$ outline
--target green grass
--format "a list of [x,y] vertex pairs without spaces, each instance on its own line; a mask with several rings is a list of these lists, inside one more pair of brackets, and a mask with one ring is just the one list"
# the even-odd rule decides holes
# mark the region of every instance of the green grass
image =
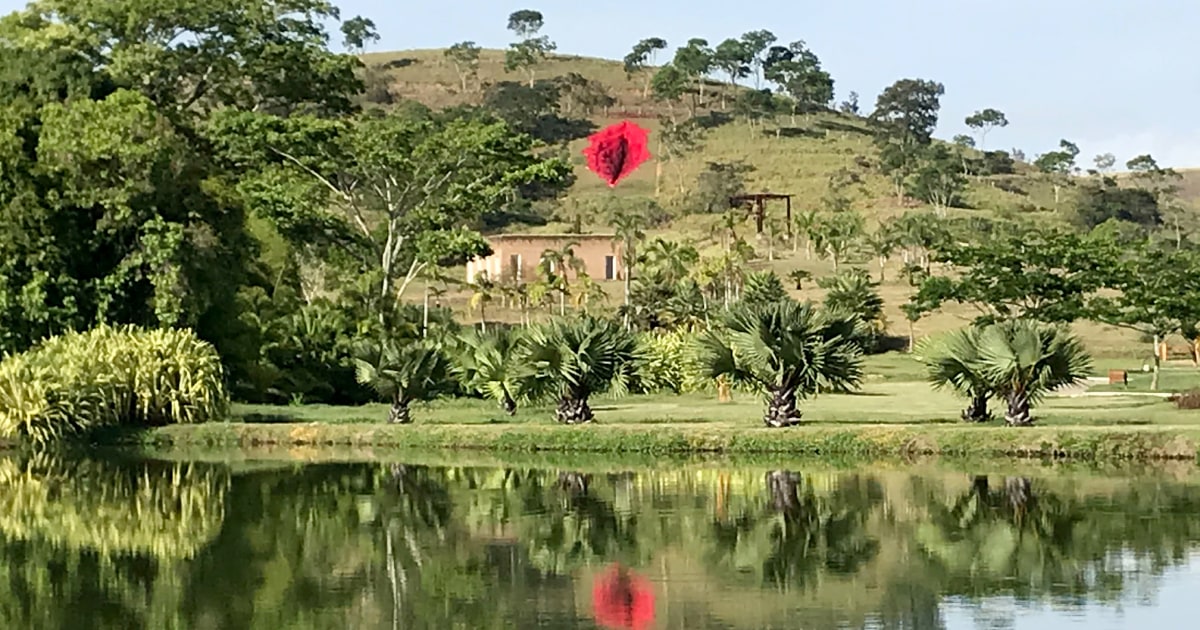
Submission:
[[[566,427],[555,425],[551,406],[522,409],[515,418],[509,418],[488,402],[458,399],[417,408],[415,425],[387,427],[385,405],[356,407],[304,406],[238,406],[231,422],[192,426],[170,426],[134,435],[101,437],[101,443],[133,443],[161,448],[244,447],[248,446],[359,447],[394,449],[452,448],[526,452],[547,451],[634,453],[786,453],[802,455],[869,457],[929,454],[982,457],[1011,456],[1067,457],[1106,461],[1114,459],[1194,458],[1200,439],[1200,412],[1182,411],[1162,399],[1141,395],[1097,397],[1051,397],[1035,410],[1038,426],[1025,429],[1004,428],[998,421],[986,426],[967,426],[957,420],[962,401],[912,379],[872,383],[857,395],[825,395],[803,403],[805,425],[787,431],[761,427],[762,401],[751,395],[736,395],[734,400],[723,404],[706,395],[599,397],[592,402],[598,421],[594,427]],[[894,369],[901,380],[915,375],[901,363],[877,362],[871,369]]]

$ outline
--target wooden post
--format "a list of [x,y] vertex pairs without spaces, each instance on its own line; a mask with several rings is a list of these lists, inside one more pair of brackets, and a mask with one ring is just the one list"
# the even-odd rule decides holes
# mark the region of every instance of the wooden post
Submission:
[[786,207],[786,214],[787,232],[789,240],[792,240],[794,237],[792,223],[792,214],[791,195],[784,196]]

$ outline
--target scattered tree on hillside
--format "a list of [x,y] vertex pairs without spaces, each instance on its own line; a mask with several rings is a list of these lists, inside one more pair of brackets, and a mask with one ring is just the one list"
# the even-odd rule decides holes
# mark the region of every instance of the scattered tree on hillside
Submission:
[[690,196],[689,205],[692,212],[703,214],[718,214],[729,210],[731,197],[745,193],[748,176],[757,169],[741,160],[730,162],[707,162],[704,169],[698,174]]
[[576,72],[572,72],[554,79],[559,87],[562,102],[566,103],[565,112],[569,117],[578,109],[586,115],[591,116],[598,111],[606,111],[616,103],[616,99],[610,94],[607,87],[601,82],[587,78]]
[[343,22],[340,29],[343,35],[343,42],[346,48],[356,54],[361,54],[370,43],[379,41],[380,37],[372,20],[361,16],[357,16]]
[[891,175],[897,194],[898,199],[902,200],[904,180],[915,171],[920,148],[931,142],[933,132],[937,124],[940,107],[940,98],[944,93],[943,85],[933,81],[918,79],[902,79],[885,89],[879,96],[870,119],[877,125],[876,142],[880,149],[880,164],[885,173]]
[[767,30],[757,30],[743,34],[740,40],[749,59],[749,63],[755,77],[755,88],[761,88],[761,81],[767,57],[767,52],[777,38],[773,33]]
[[1116,163],[1116,157],[1111,153],[1106,153],[1095,156],[1093,160],[1095,166],[1094,173],[1102,176],[1108,174],[1114,167]]
[[[715,48],[712,58],[712,64],[714,68],[723,71],[729,78],[730,89],[736,87],[738,79],[748,76],[751,72],[750,65],[752,57],[743,42],[731,38],[723,41]],[[723,90],[721,100],[723,110],[727,105],[727,93]]]
[[1177,250],[1183,246],[1185,222],[1190,222],[1194,225],[1196,217],[1194,210],[1188,208],[1178,197],[1181,175],[1173,169],[1160,167],[1156,160],[1148,153],[1129,160],[1125,165],[1132,172],[1132,179],[1142,188],[1153,194],[1163,218],[1172,228]]
[[536,67],[556,49],[556,44],[547,37],[538,35],[544,24],[544,17],[540,12],[532,10],[521,10],[510,14],[508,21],[508,29],[520,38],[520,41],[513,43],[506,52],[505,63],[505,70],[511,72],[520,70],[527,74],[529,87],[533,87],[536,79]]
[[1054,196],[1055,210],[1060,202],[1060,193],[1062,185],[1070,183],[1069,177],[1077,170],[1075,161],[1080,152],[1078,146],[1064,138],[1060,143],[1060,150],[1050,151],[1038,156],[1033,165],[1042,173],[1049,177],[1054,190]]
[[685,192],[687,184],[683,176],[681,159],[686,155],[699,149],[703,144],[704,130],[692,119],[678,121],[671,117],[659,116],[660,129],[657,138],[658,145],[655,176],[655,197],[661,196],[663,164],[676,164],[676,176],[680,193]]
[[[654,75],[651,81],[651,86],[655,101],[667,103],[672,123],[676,120],[675,106],[683,101],[684,95],[688,93],[688,78],[686,74],[673,64],[668,64],[661,67]],[[697,105],[694,94],[688,108],[690,115],[695,117]]]
[[697,96],[700,102],[704,101],[706,77],[713,70],[714,54],[706,39],[694,38],[688,41],[686,45],[678,49],[671,64],[685,75],[695,87]]
[[839,111],[845,114],[854,115],[856,116],[860,114],[859,100],[859,96],[857,92],[851,91],[848,95],[846,100],[839,105]]
[[546,144],[563,143],[586,136],[595,130],[595,125],[586,119],[565,117],[560,114],[560,103],[567,100],[573,107],[577,105],[577,98],[590,99],[593,106],[601,106],[606,102],[601,95],[587,94],[595,88],[573,86],[569,89],[578,89],[582,93],[570,99],[564,97],[564,83],[570,79],[555,80],[537,80],[532,88],[524,83],[503,81],[489,85],[483,96],[483,107],[513,128]]
[[630,79],[636,74],[642,74],[644,78],[642,98],[649,98],[652,80],[655,75],[654,68],[656,64],[656,57],[658,52],[667,48],[668,42],[661,38],[647,38],[638,42],[624,59],[624,68],[627,75]]
[[797,112],[807,113],[827,106],[834,98],[834,82],[830,74],[822,69],[819,58],[807,48],[803,41],[795,41],[786,48],[773,46],[768,62],[764,67],[764,75],[770,81],[777,84],[780,90],[792,99],[792,116],[794,125]]
[[976,144],[974,138],[965,134],[958,134],[953,137],[952,142],[957,146],[964,148],[975,148]]
[[965,124],[979,134],[979,145],[982,149],[986,147],[986,137],[989,132],[994,129],[1007,127],[1009,123],[1004,113],[996,109],[989,108],[976,112],[965,119]]
[[472,90],[471,86],[472,82],[478,83],[478,75],[479,63],[482,49],[472,41],[464,41],[452,45],[444,51],[444,56],[451,61],[460,80],[462,92],[468,92]]
[[915,170],[906,183],[910,195],[932,204],[939,213],[943,213],[946,208],[957,205],[961,202],[961,196],[968,182],[964,175],[961,158],[942,144],[931,144],[920,152]]
[[1145,230],[1157,228],[1163,223],[1159,204],[1155,196],[1151,191],[1141,188],[1121,187],[1112,177],[1104,177],[1099,181],[1090,181],[1083,185],[1079,195],[1075,213],[1076,221],[1084,228],[1090,230],[1110,220],[1131,223]]

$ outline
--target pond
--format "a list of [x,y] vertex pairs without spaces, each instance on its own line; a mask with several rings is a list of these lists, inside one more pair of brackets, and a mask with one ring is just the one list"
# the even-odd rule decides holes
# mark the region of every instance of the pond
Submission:
[[1200,476],[1190,467],[1133,472],[1060,467],[875,464],[850,467],[803,461],[785,465],[720,461],[650,462],[648,469],[602,461],[549,466],[424,465],[419,458],[381,463],[295,463],[268,459],[228,464],[28,455],[0,458],[0,627],[30,629],[157,629],[542,628],[734,629],[767,628],[1058,628],[1189,627],[1200,605]]

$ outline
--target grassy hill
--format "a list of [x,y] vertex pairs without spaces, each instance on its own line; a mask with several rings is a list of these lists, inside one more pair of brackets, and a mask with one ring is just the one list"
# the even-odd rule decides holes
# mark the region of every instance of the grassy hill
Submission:
[[[868,218],[868,228],[920,205],[910,199],[899,204],[889,181],[873,167],[877,156],[865,120],[860,117],[830,113],[798,118],[794,123],[787,115],[754,127],[737,118],[710,130],[698,150],[673,163],[660,163],[656,157],[612,191],[587,170],[581,152],[587,141],[577,140],[568,147],[580,178],[557,208],[560,216],[578,213],[593,220],[584,223],[584,232],[606,232],[602,209],[611,196],[654,198],[656,174],[662,175],[656,200],[667,209],[683,204],[699,173],[711,162],[743,162],[754,169],[747,177],[747,190],[794,194],[795,211],[818,207],[831,175],[843,168],[857,175],[861,182],[853,205]],[[383,76],[393,97],[415,100],[435,108],[480,102],[487,83],[524,80],[523,74],[505,73],[502,51],[483,51],[477,82],[464,92],[457,71],[440,50],[417,50],[365,55],[365,62]],[[609,60],[558,55],[538,67],[538,79],[576,73],[605,85],[617,103],[592,121],[599,126],[629,118],[652,131],[652,152],[657,155],[653,134],[659,129],[658,115],[667,111],[662,105],[644,97],[641,77],[628,78],[621,63]],[[1028,165],[1018,163],[1016,175],[971,179],[963,208],[949,209],[950,214],[1016,213],[1042,221],[1063,221],[1065,213],[1056,211],[1052,187],[1033,174]],[[1139,368],[1143,356],[1149,357],[1149,346],[1123,330],[1082,322],[1077,327],[1095,353],[1110,356],[1136,356]],[[715,217],[680,214],[674,221],[651,232],[652,236],[690,240],[702,247],[714,247],[708,236]],[[820,277],[833,271],[828,263],[785,249],[772,261],[767,260],[761,241],[757,250],[764,255],[754,266],[774,270],[781,275],[801,267]],[[894,333],[904,333],[904,320],[899,309],[912,291],[907,285],[896,282],[900,261],[889,262],[888,281],[881,287]],[[947,309],[918,323],[917,335],[930,334],[962,325],[975,315],[968,310]],[[478,317],[468,311],[468,295],[454,291],[443,299],[458,311],[466,322]],[[1200,198],[1200,170],[1185,173],[1185,193],[1192,198]],[[566,224],[552,223],[529,231],[562,232]],[[819,288],[796,292],[797,297],[820,299]],[[708,87],[715,96],[731,88],[713,81]],[[613,305],[619,303],[619,284],[609,287]],[[864,257],[856,262],[878,273],[877,265]],[[1057,205],[1070,207],[1070,188]],[[499,311],[500,319],[515,318],[515,314]],[[708,100],[720,112],[719,97]]]

